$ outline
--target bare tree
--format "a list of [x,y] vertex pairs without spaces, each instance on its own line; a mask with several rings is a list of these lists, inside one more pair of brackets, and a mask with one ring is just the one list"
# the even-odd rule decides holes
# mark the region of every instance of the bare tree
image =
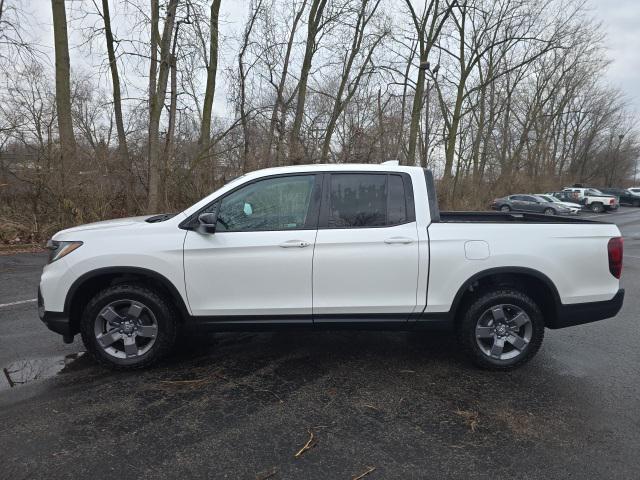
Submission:
[[211,4],[210,13],[210,22],[209,55],[206,63],[207,75],[207,79],[205,93],[202,110],[202,119],[199,138],[199,144],[201,151],[208,155],[209,151],[211,131],[211,122],[216,85],[216,80],[218,60],[219,26],[219,13],[221,0],[213,0]]
[[405,0],[408,7],[419,45],[419,56],[418,77],[416,83],[413,102],[409,135],[407,160],[408,164],[415,164],[415,154],[422,108],[422,102],[425,78],[425,71],[430,68],[429,55],[447,20],[456,2],[452,0],[449,4],[441,5],[439,0],[429,0],[420,16],[418,16],[410,0]]
[[[356,16],[356,22],[353,28],[351,46],[343,57],[344,62],[335,99],[326,129],[322,147],[321,162],[327,162],[332,138],[338,118],[357,91],[363,79],[371,73],[373,53],[389,32],[385,28],[374,34],[368,45],[363,45],[367,35],[367,27],[375,15],[381,0],[361,0]],[[367,49],[360,64],[352,79],[352,70],[357,57],[360,56],[363,48]]]
[[243,146],[240,171],[244,172],[249,160],[251,139],[249,132],[249,121],[247,109],[247,81],[248,71],[250,67],[246,63],[245,57],[248,49],[252,32],[257,18],[262,8],[262,0],[258,0],[257,4],[253,5],[253,1],[250,10],[250,15],[245,27],[240,48],[238,55],[238,79],[239,83],[238,92],[239,97],[238,102],[238,112],[242,130]]
[[[130,167],[129,153],[122,109],[122,103],[120,79],[115,51],[115,43],[113,33],[111,26],[111,18],[108,0],[102,0],[102,9],[101,16],[103,21],[105,38],[112,83],[114,115],[118,140],[118,151],[119,157],[123,170],[127,171]],[[129,209],[133,209],[135,202],[135,186],[132,175],[128,175],[127,186],[127,193],[126,198]],[[101,11],[94,2],[97,12]]]
[[304,155],[300,134],[304,113],[308,80],[313,58],[317,47],[316,41],[320,30],[323,13],[328,0],[312,0],[307,22],[307,32],[304,57],[297,87],[297,100],[294,120],[290,136],[290,146],[289,159],[291,164],[298,164],[302,163]]
[[[66,162],[73,158],[76,152],[76,143],[73,129],[71,107],[70,65],[65,4],[64,0],[52,0],[52,6],[55,50],[56,82],[56,101],[59,133],[61,148],[61,171],[64,172]],[[65,187],[63,179],[63,192]]]
[[[168,79],[171,67],[171,43],[178,0],[170,0],[167,7],[167,11],[160,43],[160,64],[158,76],[155,86],[155,94],[150,95],[149,126],[148,131],[149,141],[149,179],[148,212],[157,212],[163,205],[161,204],[163,195],[161,191],[162,160],[159,145],[159,137],[160,121],[165,99]],[[152,26],[152,38],[153,36],[153,24]]]
[[[297,28],[306,7],[307,0],[303,0],[298,8],[294,3],[294,10],[293,19],[289,31],[284,55],[282,59],[282,70],[276,85],[275,101],[273,106],[270,123],[268,136],[269,140],[269,151],[270,163],[280,164],[282,160],[281,156],[284,133],[285,129],[286,111],[287,107],[291,100],[285,98],[285,89],[288,79],[290,62],[292,54]],[[275,142],[275,152],[272,151]],[[277,129],[277,138],[274,137]]]

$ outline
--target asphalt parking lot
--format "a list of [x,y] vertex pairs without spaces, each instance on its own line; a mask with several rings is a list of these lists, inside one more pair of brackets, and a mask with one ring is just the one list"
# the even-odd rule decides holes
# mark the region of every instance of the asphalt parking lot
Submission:
[[617,223],[625,236],[623,286],[627,292],[623,311],[614,319],[559,331],[549,331],[539,355],[525,367],[507,374],[476,370],[457,352],[453,339],[446,334],[370,332],[296,332],[224,334],[188,339],[174,356],[155,368],[135,373],[114,373],[96,366],[82,351],[80,340],[66,346],[38,320],[34,295],[45,258],[41,253],[0,256],[0,415],[0,478],[155,478],[304,479],[368,479],[453,478],[640,478],[640,286],[640,209],[623,208],[617,213],[600,215],[596,218]]

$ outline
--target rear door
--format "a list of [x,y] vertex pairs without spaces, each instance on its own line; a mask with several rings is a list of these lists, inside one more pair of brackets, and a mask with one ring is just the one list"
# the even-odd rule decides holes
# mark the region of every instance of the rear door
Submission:
[[322,204],[313,262],[313,310],[315,323],[356,323],[361,321],[404,322],[415,309],[419,265],[418,238],[414,207],[413,192],[410,175],[403,173],[390,173],[355,172],[325,174]]

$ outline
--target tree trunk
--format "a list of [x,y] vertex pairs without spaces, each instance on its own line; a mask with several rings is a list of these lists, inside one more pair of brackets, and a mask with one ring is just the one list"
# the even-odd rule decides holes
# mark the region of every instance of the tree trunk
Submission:
[[[420,124],[422,105],[422,98],[424,86],[425,75],[425,71],[423,68],[419,68],[418,76],[414,95],[412,108],[408,146],[407,165],[415,165],[415,155],[417,138]],[[420,64],[426,63],[427,58],[422,47],[421,46]]]
[[302,143],[300,138],[300,134],[304,112],[307,90],[308,78],[316,48],[316,39],[323,13],[327,0],[313,0],[308,19],[308,25],[305,52],[298,87],[298,92],[295,116],[290,137],[290,163],[294,165],[301,164],[304,156]]
[[[284,100],[284,91],[288,74],[288,69],[298,23],[304,11],[307,0],[304,0],[299,10],[294,17],[283,61],[283,68],[276,92],[276,99],[274,105],[270,122],[269,137],[269,156],[270,154],[269,167],[273,164],[280,165],[280,154],[284,131],[284,120],[286,112],[286,104]],[[274,139],[276,129],[278,130],[278,138]],[[275,153],[273,151],[274,140],[276,145]]]
[[377,39],[371,47],[365,59],[356,74],[352,82],[349,82],[354,61],[361,51],[367,25],[380,4],[380,0],[375,3],[371,12],[367,12],[367,7],[370,0],[361,0],[361,4],[356,24],[354,30],[352,43],[349,51],[346,57],[334,103],[328,124],[325,133],[321,154],[321,163],[327,163],[332,137],[338,120],[344,109],[354,95],[371,60],[374,50],[383,38],[384,34]]
[[175,149],[175,131],[177,107],[177,69],[175,52],[171,57],[170,80],[170,101],[167,133],[165,141],[164,158],[161,181],[161,190],[164,195],[164,204],[168,206],[167,182],[171,169],[170,168]]
[[158,64],[158,46],[160,42],[159,25],[159,0],[151,0],[151,5],[150,50],[149,90],[149,108],[151,108],[152,99],[156,93],[157,72]]
[[135,185],[133,181],[134,178],[130,169],[128,148],[122,112],[121,92],[117,61],[115,54],[114,44],[114,40],[111,27],[111,23],[108,0],[102,0],[103,11],[102,15],[105,29],[105,36],[112,80],[114,111],[118,141],[118,155],[121,166],[124,172],[128,172],[126,183],[126,201],[127,211],[130,212],[135,205]]
[[244,57],[249,46],[251,34],[262,5],[262,0],[259,0],[252,12],[245,29],[243,40],[238,57],[239,87],[239,112],[243,138],[243,150],[241,168],[241,172],[253,170],[257,166],[253,163],[254,158],[249,158],[252,154],[250,134],[248,130],[249,126],[249,120],[246,108],[247,99],[246,90],[247,69],[245,68]]
[[199,145],[200,155],[209,156],[209,152],[211,129],[212,110],[215,91],[218,59],[219,15],[221,0],[213,0],[211,4],[210,23],[210,34],[209,57],[207,68],[207,78],[204,101],[203,102],[203,115],[201,125],[199,140]]
[[53,25],[54,31],[56,81],[56,104],[60,142],[61,148],[60,167],[62,194],[64,198],[66,188],[65,183],[65,164],[76,155],[76,144],[73,129],[71,107],[70,66],[65,5],[64,0],[52,0]]
[[169,0],[160,46],[160,65],[155,95],[150,96],[150,109],[148,133],[149,137],[149,180],[148,213],[155,213],[162,207],[161,176],[162,165],[159,144],[159,128],[162,111],[164,104],[171,62],[171,39],[175,20],[175,16],[178,0]]
[[428,59],[430,52],[454,6],[457,5],[457,2],[451,2],[442,13],[439,0],[430,0],[425,8],[421,18],[418,17],[412,5],[411,0],[404,0],[408,8],[417,34],[419,46],[419,55],[420,61],[412,109],[409,137],[408,153],[406,161],[408,165],[416,165],[415,155],[423,102],[422,103],[425,78],[425,70],[429,68]]

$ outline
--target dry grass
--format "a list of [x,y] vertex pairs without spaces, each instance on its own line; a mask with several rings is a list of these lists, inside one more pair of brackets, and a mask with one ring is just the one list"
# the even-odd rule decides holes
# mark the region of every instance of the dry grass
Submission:
[[466,410],[458,409],[454,412],[463,419],[465,424],[469,429],[474,434],[479,427],[480,420],[479,419],[479,412],[474,410]]
[[521,412],[508,408],[499,410],[496,414],[497,419],[505,424],[509,430],[510,430],[515,434],[522,437],[538,437],[538,431],[533,414],[526,412]]

